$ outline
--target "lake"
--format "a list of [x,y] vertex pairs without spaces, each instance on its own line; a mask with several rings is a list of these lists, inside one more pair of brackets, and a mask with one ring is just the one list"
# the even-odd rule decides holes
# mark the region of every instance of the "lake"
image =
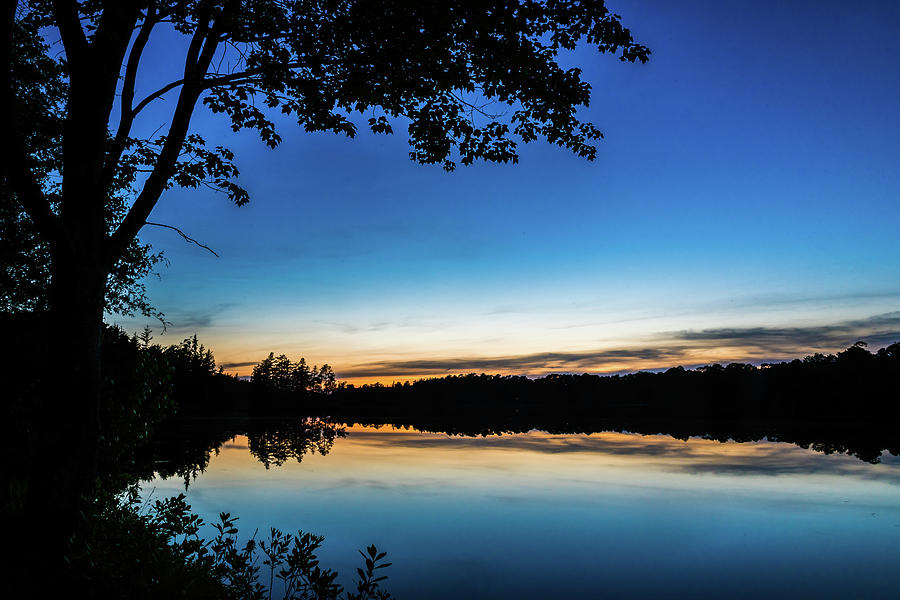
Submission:
[[[320,556],[323,566],[339,570],[346,587],[360,562],[356,550],[372,543],[388,553],[387,588],[397,598],[715,597],[900,598],[900,458],[885,454],[877,465],[843,454],[825,454],[786,443],[763,441],[742,443],[613,432],[555,435],[539,432],[483,436],[454,436],[386,426],[378,427],[340,427],[327,444],[306,443],[285,452],[276,439],[238,435],[221,445],[185,493],[194,510],[210,522],[223,510],[238,516],[242,534],[264,536],[272,526],[291,532],[300,529],[326,536]],[[157,478],[144,486],[158,498],[186,491],[183,478]]]

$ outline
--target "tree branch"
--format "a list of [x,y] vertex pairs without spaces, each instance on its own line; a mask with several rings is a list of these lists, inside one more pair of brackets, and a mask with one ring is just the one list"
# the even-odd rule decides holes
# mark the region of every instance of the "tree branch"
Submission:
[[184,84],[186,79],[180,79],[170,83],[154,92],[142,100],[132,109],[131,113],[132,119],[139,113],[151,102],[156,99],[157,99],[173,89]]
[[[242,79],[251,77],[265,73],[266,68],[258,67],[260,68],[250,69],[244,71],[208,78],[202,80],[202,89],[209,89],[216,86],[231,83],[247,83],[252,80],[242,81]],[[151,102],[159,98],[168,92],[184,84],[187,80],[183,78],[171,82],[150,94],[142,100],[134,107],[132,116],[135,116]],[[283,65],[279,65],[279,68],[292,68],[299,67],[301,63],[287,63]]]
[[[259,67],[225,75],[220,75],[210,78],[204,79],[204,86],[208,88],[227,83],[233,83],[241,79],[251,77],[265,73],[270,68],[262,67]],[[293,69],[301,66],[301,62],[290,62],[276,66],[280,69]]]
[[209,8],[207,7],[200,19],[198,25],[190,42],[186,57],[184,71],[184,79],[186,80],[197,75],[198,60],[206,37],[209,33],[210,28],[209,19]]
[[133,109],[134,91],[137,73],[143,51],[150,36],[151,32],[157,22],[156,7],[152,4],[148,8],[144,21],[133,43],[128,56],[120,101],[120,120],[112,146],[107,156],[102,179],[104,187],[111,181],[117,164],[124,150],[136,113]]
[[191,39],[185,60],[184,74],[183,78],[172,82],[162,87],[145,98],[135,107],[131,110],[132,119],[149,103],[175,88],[182,85],[189,79],[196,75],[197,67],[197,63],[206,37],[209,32],[209,25],[208,20],[201,19],[201,24],[199,24]]
[[494,103],[495,102],[487,102],[481,106],[476,105],[465,100],[459,95],[450,90],[446,95],[457,101],[462,105],[467,107],[471,110],[487,118],[494,119],[501,117],[504,113],[493,114],[485,111],[484,107]]
[[199,96],[203,89],[202,80],[209,67],[218,45],[219,28],[225,14],[235,6],[234,2],[228,2],[211,25],[208,18],[202,18],[192,39],[185,61],[185,76],[168,134],[152,171],[135,201],[116,230],[107,241],[104,253],[106,261],[111,264],[122,254],[129,243],[136,236],[167,186],[187,134],[192,114]]
[[218,258],[218,254],[208,246],[203,244],[187,235],[181,230],[174,226],[153,222],[145,221],[144,225],[156,226],[171,229],[175,231],[186,241],[197,245],[207,250]]

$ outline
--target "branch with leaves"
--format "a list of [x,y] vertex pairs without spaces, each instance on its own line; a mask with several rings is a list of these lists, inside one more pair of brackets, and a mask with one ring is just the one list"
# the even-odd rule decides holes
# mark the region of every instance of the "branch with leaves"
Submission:
[[[210,149],[191,129],[191,118],[200,107],[225,116],[232,131],[253,130],[268,147],[278,147],[285,134],[278,123],[287,116],[304,132],[330,132],[355,138],[359,128],[353,114],[364,115],[364,126],[377,135],[406,131],[412,160],[450,170],[479,161],[517,163],[520,144],[543,139],[593,161],[602,132],[577,114],[590,101],[591,89],[579,69],[560,66],[559,54],[586,43],[625,62],[647,62],[650,53],[600,0],[547,2],[533,0],[426,3],[401,0],[378,2],[315,0],[287,3],[274,0],[145,0],[137,2],[78,2],[74,0],[24,0],[7,4],[2,29],[5,68],[0,92],[12,109],[0,117],[4,122],[3,193],[15,199],[34,231],[56,256],[77,257],[76,263],[107,273],[120,263],[163,195],[174,186],[216,190],[240,206],[249,201],[232,153],[221,145]],[[169,82],[138,98],[147,52],[157,35],[183,34],[186,43]],[[153,101],[171,95],[175,97],[163,135],[139,136],[134,133]],[[53,38],[57,33],[63,54],[54,54],[43,40]]]

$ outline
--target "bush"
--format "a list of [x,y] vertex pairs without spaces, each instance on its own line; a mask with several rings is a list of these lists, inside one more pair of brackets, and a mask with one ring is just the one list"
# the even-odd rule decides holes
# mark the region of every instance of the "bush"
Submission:
[[392,597],[379,586],[386,578],[375,574],[391,564],[384,562],[385,555],[371,545],[363,552],[364,568],[357,569],[356,591],[345,591],[337,582],[338,572],[321,567],[316,554],[324,538],[300,531],[290,535],[272,527],[267,540],[257,541],[254,536],[242,544],[238,542],[237,518],[223,512],[212,526],[216,535],[210,540],[200,537],[205,521],[193,513],[183,494],[163,500],[141,503],[136,485],[123,495],[105,497],[97,501],[73,543],[68,566],[70,582],[88,597],[167,598],[214,598],[252,600],[271,599],[276,580],[282,585],[284,599],[349,600],[383,600]]

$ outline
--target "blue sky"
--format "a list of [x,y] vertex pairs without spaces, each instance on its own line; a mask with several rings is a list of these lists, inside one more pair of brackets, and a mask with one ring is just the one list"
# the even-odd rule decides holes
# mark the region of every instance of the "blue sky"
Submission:
[[[224,121],[199,109],[193,125],[209,140],[233,148],[252,203],[239,209],[212,192],[171,190],[150,218],[176,226],[217,250],[220,259],[162,229],[145,228],[142,238],[165,252],[171,264],[147,282],[151,298],[172,324],[159,342],[172,343],[195,331],[228,367],[243,374],[270,351],[332,364],[340,377],[387,380],[468,371],[539,373],[551,371],[602,372],[732,360],[764,361],[838,349],[862,338],[876,346],[900,339],[900,111],[899,3],[816,2],[612,2],[607,3],[653,52],[648,65],[625,64],[584,47],[563,60],[583,68],[594,98],[583,114],[606,134],[594,163],[545,144],[525,145],[518,165],[476,165],[450,173],[410,162],[402,122],[392,137],[363,133],[356,139],[305,133],[284,122],[282,146],[270,151],[250,133],[232,134]],[[144,71],[148,91],[172,63],[172,45],[159,44]],[[142,126],[154,130],[171,104],[158,103]],[[147,320],[112,317],[128,329],[139,329]]]

